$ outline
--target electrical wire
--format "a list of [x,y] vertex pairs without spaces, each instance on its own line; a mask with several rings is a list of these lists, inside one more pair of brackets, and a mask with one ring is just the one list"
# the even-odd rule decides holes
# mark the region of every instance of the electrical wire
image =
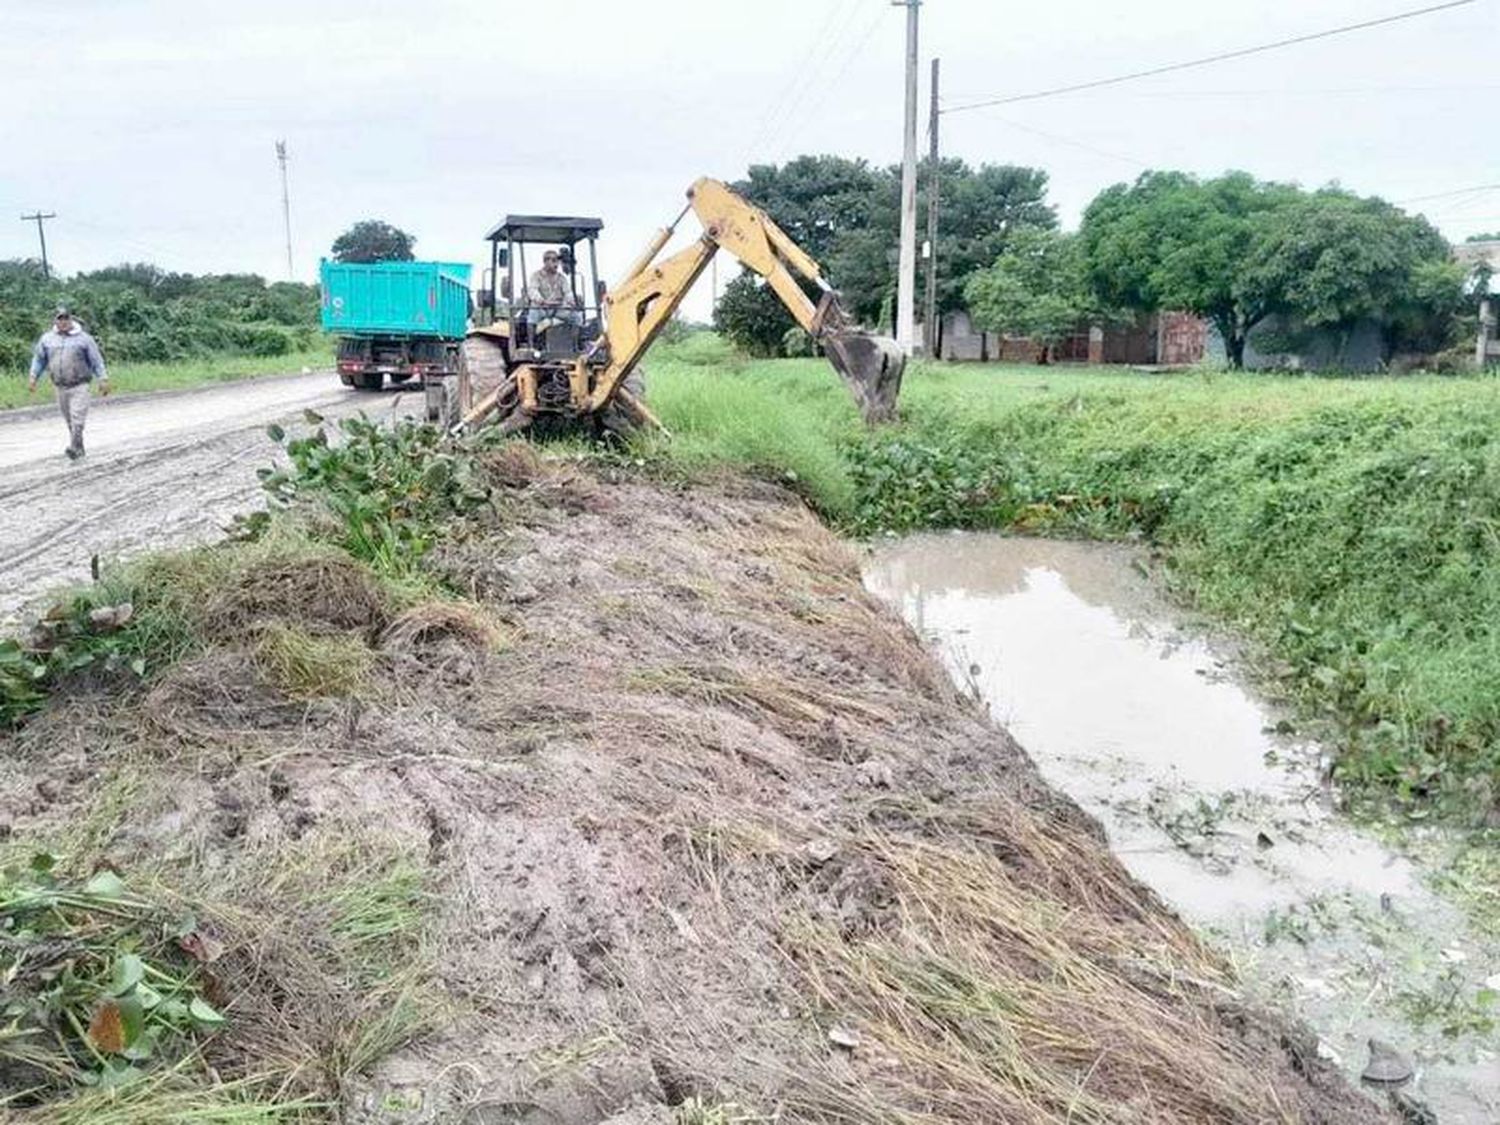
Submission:
[[777,125],[793,110],[824,68],[814,65],[822,52],[824,65],[852,25],[861,0],[848,0],[848,3],[835,3],[831,5],[821,26],[809,39],[807,47],[793,67],[790,79],[771,102],[746,145],[744,164],[748,161],[764,140],[775,133]]
[[1096,147],[1084,142],[1036,128],[990,112],[986,116],[1021,132],[1031,134],[1056,143],[1141,168],[1153,168],[1153,163],[1138,158]]
[[[870,17],[862,31],[858,30],[844,43],[840,61],[821,71],[822,83],[816,82],[806,88],[805,97],[814,104],[819,104],[829,91],[836,89],[855,60],[860,57],[874,33],[883,24],[885,13],[883,9],[870,6]],[[795,139],[800,138],[813,123],[813,115],[804,113],[790,118],[780,131],[783,148]],[[857,25],[851,20],[846,28],[853,31]],[[829,53],[831,60],[837,48]]]
[[1406,198],[1391,201],[1397,204],[1403,204],[1450,198],[1495,190],[1500,190],[1500,183],[1480,185],[1473,187]]
[[942,108],[939,113],[948,114],[1039,99],[1094,89],[1217,63],[1385,25],[1472,4],[1478,0],[1448,0],[1446,2],[1254,46],[1160,66],[1116,76],[1016,95],[998,97]]

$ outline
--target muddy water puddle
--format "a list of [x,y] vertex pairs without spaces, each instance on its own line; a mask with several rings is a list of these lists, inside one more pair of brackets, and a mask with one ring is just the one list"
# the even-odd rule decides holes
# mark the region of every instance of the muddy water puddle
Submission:
[[1239,681],[1231,648],[1190,624],[1154,590],[1129,548],[1108,545],[952,533],[908,537],[873,546],[864,571],[867,587],[893,604],[933,644],[956,679],[975,692],[1032,756],[1047,779],[1099,818],[1123,863],[1232,957],[1246,991],[1305,1020],[1320,1036],[1320,1048],[1356,1079],[1367,1063],[1371,1037],[1392,1044],[1414,1065],[1417,1077],[1402,1090],[1425,1103],[1444,1125],[1500,1123],[1500,939],[1475,932],[1459,911],[1428,889],[1426,873],[1341,817],[1331,808],[1319,746],[1302,741]]

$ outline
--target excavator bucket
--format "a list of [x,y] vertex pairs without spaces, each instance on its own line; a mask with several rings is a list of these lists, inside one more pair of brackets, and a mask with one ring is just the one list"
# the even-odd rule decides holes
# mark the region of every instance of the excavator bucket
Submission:
[[906,355],[894,340],[855,329],[838,329],[826,332],[822,338],[826,356],[849,388],[866,423],[873,425],[893,420],[906,362]]

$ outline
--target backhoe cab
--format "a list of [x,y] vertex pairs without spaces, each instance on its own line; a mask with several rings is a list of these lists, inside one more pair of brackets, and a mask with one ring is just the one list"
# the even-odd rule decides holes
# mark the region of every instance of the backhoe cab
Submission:
[[[589,332],[596,339],[599,333],[602,290],[597,269],[596,239],[604,224],[598,218],[509,215],[486,236],[491,245],[490,267],[485,276],[490,285],[479,291],[475,325],[499,329],[496,335],[509,341],[513,355],[536,359],[550,353],[560,357],[580,355]],[[553,254],[558,257],[558,275],[566,285],[567,297],[561,306],[546,302],[530,291],[530,279]],[[586,261],[580,258],[580,243],[586,248]]]
[[[646,406],[639,361],[718,250],[724,249],[761,276],[820,348],[851,391],[867,423],[892,419],[906,358],[894,341],[856,328],[818,267],[769,217],[718,181],[703,177],[688,190],[688,202],[673,223],[659,231],[614,289],[606,291],[598,276],[595,242],[603,224],[598,219],[510,215],[490,232],[489,288],[480,290],[474,328],[464,342],[458,387],[459,429],[493,421],[508,433],[536,426],[572,429],[582,424],[599,435],[661,424]],[[690,245],[664,258],[659,257],[687,212],[694,211],[704,230]],[[534,292],[533,279],[549,249],[556,253],[564,286],[552,275],[543,281],[550,294]],[[820,294],[816,303],[806,295],[804,283]],[[587,269],[579,256],[580,245],[587,250]]]

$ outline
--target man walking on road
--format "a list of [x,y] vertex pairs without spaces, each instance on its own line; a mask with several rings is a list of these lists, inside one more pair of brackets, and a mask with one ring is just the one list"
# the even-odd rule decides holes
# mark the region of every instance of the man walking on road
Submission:
[[95,340],[76,323],[66,307],[58,306],[52,329],[42,335],[33,351],[28,390],[34,393],[40,378],[49,377],[54,385],[61,414],[69,430],[70,442],[64,454],[72,461],[84,456],[83,434],[90,400],[89,384],[97,377],[101,396],[109,394],[108,376],[102,355]]

